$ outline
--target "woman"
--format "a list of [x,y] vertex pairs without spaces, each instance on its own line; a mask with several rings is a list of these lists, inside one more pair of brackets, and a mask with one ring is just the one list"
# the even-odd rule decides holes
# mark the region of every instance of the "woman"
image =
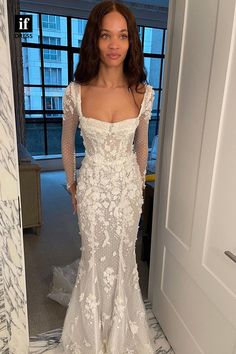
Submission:
[[[145,177],[148,149],[148,127],[154,96],[153,87],[145,83],[144,62],[136,23],[133,15],[126,6],[115,1],[103,1],[93,8],[87,23],[81,47],[80,60],[75,73],[75,80],[66,87],[64,98],[64,111],[62,137],[62,149],[63,161],[67,179],[67,187],[71,194],[73,209],[77,213],[82,245],[82,251],[77,278],[72,293],[66,315],[61,338],[60,348],[64,353],[89,354],[123,354],[127,353],[138,354],[154,353],[151,343],[145,310],[139,285],[135,251],[135,245],[143,201],[143,191],[145,187]],[[75,133],[79,124],[85,147],[85,155],[77,179],[75,166],[74,143]]]

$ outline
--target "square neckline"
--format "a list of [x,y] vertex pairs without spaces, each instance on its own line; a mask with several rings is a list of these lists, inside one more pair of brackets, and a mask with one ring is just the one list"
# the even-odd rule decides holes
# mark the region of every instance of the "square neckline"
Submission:
[[93,117],[87,117],[83,115],[82,108],[81,89],[81,85],[78,83],[74,81],[73,82],[79,86],[79,91],[78,89],[79,95],[79,110],[80,110],[79,114],[80,118],[83,118],[87,120],[92,120],[107,124],[117,124],[123,122],[130,121],[134,121],[138,120],[142,112],[145,100],[146,95],[147,93],[147,89],[148,85],[146,83],[145,85],[146,89],[142,100],[139,112],[137,117],[131,118],[127,118],[119,121],[113,122],[104,121],[99,119],[97,119]]

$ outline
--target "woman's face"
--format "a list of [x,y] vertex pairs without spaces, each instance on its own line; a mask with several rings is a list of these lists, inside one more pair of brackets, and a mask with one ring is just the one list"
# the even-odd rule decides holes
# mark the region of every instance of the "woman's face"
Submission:
[[103,17],[101,29],[98,42],[98,46],[100,53],[100,59],[105,65],[110,66],[118,66],[122,64],[126,56],[129,46],[128,32],[126,19],[117,11],[114,11],[109,13]]

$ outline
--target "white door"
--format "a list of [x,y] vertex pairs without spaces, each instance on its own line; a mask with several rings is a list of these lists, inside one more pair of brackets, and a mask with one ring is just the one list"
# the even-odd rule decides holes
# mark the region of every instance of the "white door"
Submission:
[[[153,305],[153,311],[157,318],[176,354],[236,354],[236,258],[236,218],[236,0],[221,1],[213,0],[198,1],[194,0],[176,0],[170,2],[168,25],[167,56],[165,71],[164,99],[162,107],[158,156],[157,176],[155,190],[149,288],[149,297]],[[232,251],[232,259],[226,255],[225,251]]]

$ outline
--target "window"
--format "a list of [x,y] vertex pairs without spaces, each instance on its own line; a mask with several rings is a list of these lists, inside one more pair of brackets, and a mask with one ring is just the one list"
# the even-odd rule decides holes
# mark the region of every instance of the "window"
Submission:
[[23,76],[24,74],[24,81],[25,83],[29,83],[29,69],[26,65],[23,69],[24,73]]
[[84,32],[87,22],[87,20],[81,19],[77,19],[73,18],[71,19],[72,33],[72,47],[81,47],[82,37],[83,39]]
[[52,84],[57,85],[61,85],[62,83],[62,75],[61,77],[62,70],[59,68],[55,68],[47,67],[49,68],[44,68],[44,76],[45,84],[49,84],[48,85]]
[[44,49],[43,53],[44,55],[44,60],[47,61],[53,61],[57,62],[61,60],[61,55],[60,51],[55,50],[51,49]]
[[55,37],[43,36],[43,42],[44,44],[59,45],[61,44],[61,39],[57,37]]
[[25,108],[26,110],[30,109],[30,96],[26,95],[24,97]]
[[43,29],[58,30],[60,30],[60,21],[58,16],[48,15],[42,15],[42,25]]
[[[24,84],[25,102],[26,142],[28,150],[34,155],[61,154],[62,104],[63,100],[64,90],[68,83],[73,80],[73,74],[76,68],[79,58],[80,49],[87,20],[83,19],[37,13],[25,12],[19,12],[22,14],[32,14],[35,20],[33,23],[33,37],[26,40],[22,40],[22,49],[24,73]],[[166,34],[166,29],[153,28],[144,26],[138,26],[139,36],[144,54],[144,62],[148,81],[153,87],[155,91],[155,96],[151,120],[149,123],[149,141],[150,147],[153,138],[158,132],[161,99],[162,93],[165,42]],[[76,152],[84,152],[83,141],[78,129],[76,135]],[[71,33],[67,33],[69,28],[71,28]]]
[[84,25],[83,21],[79,20],[77,20],[78,26],[78,33],[79,35],[83,35],[85,25],[84,27]]
[[142,26],[138,26],[139,37],[142,44],[143,38],[143,27]]
[[60,97],[46,97],[46,109],[62,109],[62,98]]
[[[47,110],[62,110],[62,97],[51,97],[47,96],[45,99],[45,105]],[[47,113],[47,117],[50,117],[57,116],[57,114],[53,114]]]

